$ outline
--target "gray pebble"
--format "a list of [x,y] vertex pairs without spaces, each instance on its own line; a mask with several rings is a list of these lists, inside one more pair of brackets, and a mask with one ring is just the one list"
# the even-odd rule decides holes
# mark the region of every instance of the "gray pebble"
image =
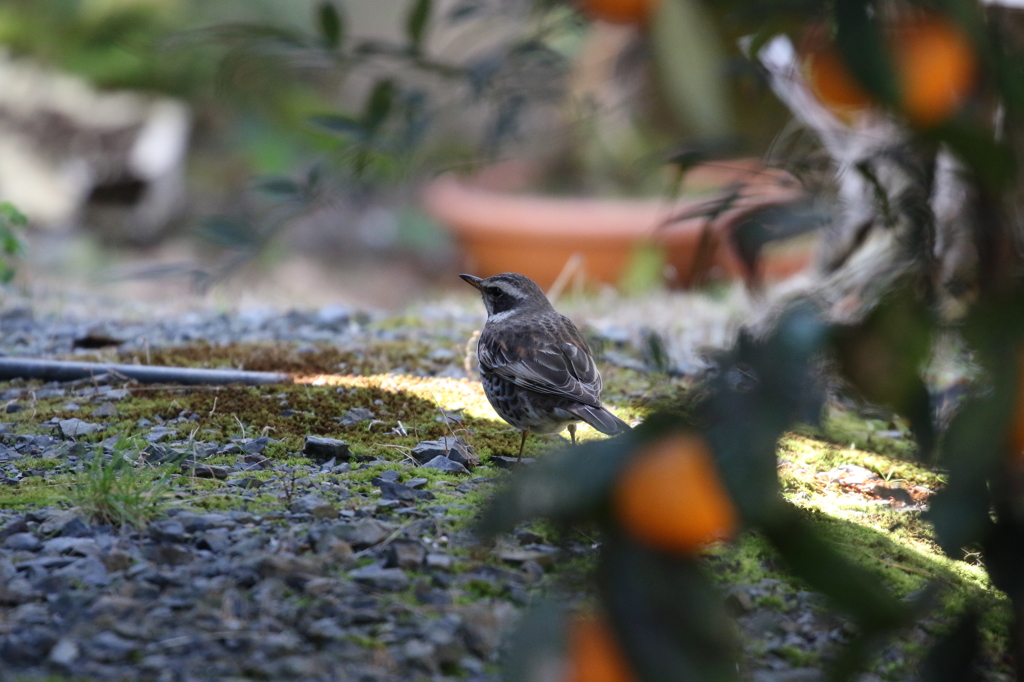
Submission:
[[23,551],[36,552],[43,548],[43,544],[34,534],[26,532],[11,534],[3,542],[2,546],[6,549],[14,551]]

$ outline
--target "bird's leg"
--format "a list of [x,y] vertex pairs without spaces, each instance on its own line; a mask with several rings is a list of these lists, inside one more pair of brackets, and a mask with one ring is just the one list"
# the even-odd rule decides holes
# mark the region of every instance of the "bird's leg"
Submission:
[[570,434],[571,440],[571,444],[575,447],[576,441],[576,423],[570,423],[567,428]]
[[526,440],[529,431],[523,429],[522,434],[521,443],[516,463],[517,467],[521,462],[521,461]]

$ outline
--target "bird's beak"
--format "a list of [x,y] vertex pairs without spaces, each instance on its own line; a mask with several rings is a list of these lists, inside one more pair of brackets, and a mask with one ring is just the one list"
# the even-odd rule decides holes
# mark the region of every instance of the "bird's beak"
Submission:
[[482,284],[482,278],[467,274],[461,274],[460,277],[468,283],[480,291]]

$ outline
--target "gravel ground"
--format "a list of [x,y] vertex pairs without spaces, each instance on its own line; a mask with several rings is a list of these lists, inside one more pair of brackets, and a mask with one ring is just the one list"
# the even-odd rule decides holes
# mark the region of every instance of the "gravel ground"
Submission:
[[[231,433],[204,426],[228,393],[219,393],[210,411],[190,409],[189,397],[207,397],[200,388],[182,392],[179,405],[136,419],[127,446],[115,419],[149,394],[108,376],[91,381],[41,385],[16,381],[0,385],[7,423],[0,423],[0,484],[49,493],[48,502],[0,508],[0,681],[64,678],[104,680],[497,680],[502,638],[533,593],[573,582],[558,567],[593,559],[593,546],[583,538],[554,541],[530,526],[495,547],[478,547],[468,521],[508,462],[494,452],[478,453],[466,441],[416,442],[387,406],[372,402],[319,417],[333,421],[332,433],[287,447],[277,433]],[[481,321],[481,313],[460,303],[422,307],[414,324],[389,324],[384,316],[333,306],[309,312],[257,310],[235,314],[191,313],[154,321],[34,313],[30,306],[10,307],[0,313],[0,354],[36,357],[91,356],[87,346],[109,338],[123,358],[146,359],[168,347],[286,341],[294,354],[315,353],[324,343],[369,351],[375,344],[424,339],[438,348],[392,371],[465,383],[464,344]],[[823,612],[814,595],[768,580],[731,587],[728,597],[745,636],[749,678],[761,682],[809,682],[822,676],[806,663],[849,635],[842,623]],[[90,515],[85,507],[54,501],[88,478],[89,463],[126,458],[174,472],[166,483],[172,503],[148,525],[118,527]],[[609,364],[643,371],[654,362],[651,337],[672,332],[633,305],[629,316],[590,317]],[[698,374],[705,366],[695,350],[703,342],[727,343],[729,314],[708,311],[708,331],[667,346],[670,374]],[[375,426],[382,441],[418,443],[383,454],[347,443],[347,435]],[[245,391],[277,400],[278,416],[309,415],[317,410],[272,387]],[[318,388],[341,401],[362,397],[354,386]]]

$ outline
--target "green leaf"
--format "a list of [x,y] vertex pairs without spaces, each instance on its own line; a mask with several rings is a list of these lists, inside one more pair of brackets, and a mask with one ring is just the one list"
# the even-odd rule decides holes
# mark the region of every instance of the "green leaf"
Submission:
[[735,638],[735,626],[725,610],[723,600],[706,575],[699,560],[658,553],[614,531],[604,542],[598,576],[599,588],[614,630],[637,677],[648,682],[675,682],[681,680],[700,680],[706,682],[731,682],[738,679],[736,660],[740,649]]
[[9,202],[0,202],[0,214],[7,223],[13,226],[22,227],[27,224],[27,219],[14,205]]
[[755,524],[772,519],[781,502],[777,469],[776,444],[783,432],[812,407],[820,409],[820,400],[813,389],[812,363],[824,347],[828,328],[814,305],[802,301],[784,312],[770,336],[755,339],[743,334],[730,354],[722,359],[719,371],[709,384],[705,419],[710,425],[705,432],[726,487],[745,521]]
[[321,33],[325,42],[330,48],[335,49],[340,48],[344,35],[344,23],[343,16],[332,2],[325,0],[319,5],[318,12],[318,16]]
[[367,101],[361,123],[369,135],[373,135],[390,114],[397,89],[393,80],[389,79],[384,79],[376,83]]
[[419,53],[422,48],[422,43],[426,24],[431,12],[432,4],[432,0],[416,0],[408,16],[406,28],[411,49],[415,53]]
[[855,80],[881,101],[893,107],[899,102],[899,92],[887,46],[881,31],[873,18],[878,12],[878,8],[872,6],[871,0],[835,0],[836,44],[843,60]]
[[669,107],[679,119],[699,135],[709,137],[724,137],[730,135],[734,126],[725,77],[725,52],[718,37],[716,29],[699,0],[665,0],[660,2],[650,28],[658,77]]
[[480,533],[486,537],[511,530],[520,521],[537,517],[545,517],[557,520],[579,519],[592,514],[605,500],[614,480],[638,443],[638,429],[609,439],[589,442],[574,448],[549,455],[541,462],[525,470],[517,472],[508,485],[498,491],[483,512],[479,527]]
[[931,349],[932,321],[928,309],[916,293],[912,283],[906,283],[886,297],[860,325],[836,331],[834,345],[842,373],[868,401],[888,407],[909,418],[923,459],[931,455],[935,438],[928,392],[920,373]]
[[981,651],[981,642],[979,628],[979,614],[972,608],[958,620],[954,628],[936,641],[923,662],[920,679],[924,682],[973,682],[979,678],[976,667],[977,659]]

